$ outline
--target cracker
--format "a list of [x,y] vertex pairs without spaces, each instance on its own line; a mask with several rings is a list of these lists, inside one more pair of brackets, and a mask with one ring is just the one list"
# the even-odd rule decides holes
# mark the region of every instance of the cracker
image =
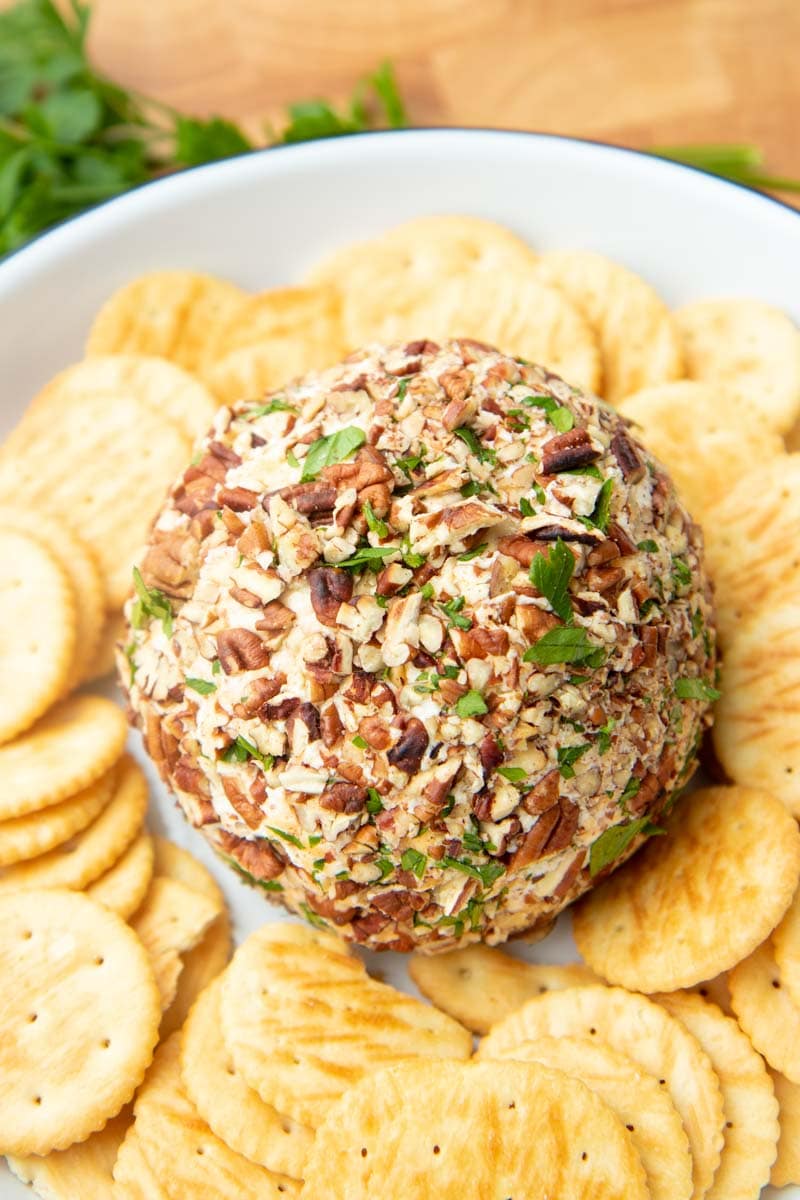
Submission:
[[459,1197],[558,1197],[567,1200],[632,1200],[649,1196],[643,1167],[627,1130],[600,1097],[575,1078],[532,1062],[428,1062],[403,1064],[365,1078],[336,1104],[319,1130],[307,1167],[304,1194],[317,1200],[372,1200],[377,1196],[455,1200]]
[[131,925],[141,940],[150,957],[162,998],[162,1007],[166,1009],[175,997],[178,980],[182,967],[181,955],[199,942],[207,928],[220,912],[218,905],[208,898],[173,879],[155,875],[142,904],[131,921]]
[[88,786],[107,772],[122,752],[127,732],[127,725],[124,714],[118,705],[98,696],[81,695],[70,697],[52,709],[22,736],[0,748],[0,777],[4,781],[0,793],[0,822],[50,806]]
[[727,974],[723,974],[699,983],[687,991],[698,995],[714,1004],[729,1016],[734,1015],[731,1007],[730,996]]
[[249,937],[239,949],[225,974],[222,992],[222,1029],[237,1072],[269,1104],[303,1124],[316,1127],[339,1095],[368,1071],[409,1057],[468,1058],[472,1048],[471,1034],[452,1019],[433,1008],[372,979],[336,936],[284,923],[268,925]]
[[709,1059],[689,1032],[659,1005],[642,996],[613,987],[590,986],[551,993],[527,1002],[520,1010],[496,1024],[479,1047],[478,1058],[509,1057],[517,1045],[546,1035],[590,1037],[624,1054],[666,1086],[688,1136],[693,1160],[693,1196],[699,1200],[709,1187],[719,1162],[723,1139],[723,1104],[719,1085]]
[[757,300],[728,298],[716,300],[703,300],[688,304],[675,312],[674,318],[682,336],[688,376],[693,379],[723,383],[757,406],[773,429],[783,433],[791,429],[800,414],[800,331],[784,313]]
[[122,611],[106,613],[92,662],[88,665],[84,677],[84,682],[91,682],[103,679],[112,674],[116,674],[116,652],[119,645],[124,645],[127,634],[127,624]]
[[644,1167],[652,1200],[689,1200],[692,1193],[692,1163],[688,1141],[681,1119],[664,1088],[650,1075],[640,1069],[627,1057],[595,1041],[583,1038],[545,1036],[517,1045],[509,1056],[516,1061],[536,1062],[578,1079],[601,1097],[627,1128]]
[[755,462],[761,463],[768,474],[770,461],[784,454],[783,440],[742,396],[713,385],[687,381],[676,381],[647,388],[627,397],[619,406],[620,412],[639,427],[636,432],[645,444],[667,467],[685,504],[698,519],[703,518],[709,506],[721,498]]
[[181,1069],[183,1084],[188,1096],[212,1131],[234,1150],[248,1159],[278,1173],[302,1180],[304,1166],[314,1139],[313,1131],[285,1116],[263,1101],[236,1072],[231,1056],[219,1034],[221,1019],[220,1008],[222,977],[218,977],[200,995],[190,1013],[183,1032],[181,1055]]
[[152,271],[134,279],[112,294],[96,315],[86,345],[86,355],[134,354],[163,357],[192,372],[200,370],[207,359],[209,341],[215,327],[229,320],[246,297],[246,293],[230,282],[211,276],[188,271]]
[[780,1133],[777,1155],[769,1180],[774,1187],[783,1187],[793,1183],[800,1184],[800,1086],[790,1081],[778,1072],[770,1070],[776,1097],[779,1104],[779,1113]]
[[538,267],[539,275],[546,283],[563,291],[585,316],[597,334],[601,351],[603,382],[601,393],[609,403],[617,404],[625,397],[644,388],[681,377],[683,373],[683,356],[679,332],[669,311],[655,291],[641,278],[617,263],[586,250],[548,252],[540,257]]
[[798,565],[797,546],[800,542],[800,454],[792,454],[770,461],[769,470],[751,470],[730,486],[728,494],[707,511],[704,527],[707,566],[714,583],[719,637],[724,647],[733,638],[741,621],[767,600],[778,598],[796,580]]
[[709,1057],[721,1087],[725,1115],[724,1140],[721,1161],[705,1200],[752,1200],[768,1182],[779,1136],[778,1107],[771,1081],[763,1061],[734,1020],[724,1015],[719,1008],[696,995],[674,993],[657,996],[658,1001],[689,1030]]
[[63,888],[82,889],[97,879],[118,860],[140,831],[147,806],[148,792],[146,780],[141,770],[132,758],[124,756],[117,771],[112,798],[94,822],[69,841],[36,858],[10,866],[0,871],[0,894],[14,891],[47,888]]
[[85,889],[91,898],[116,912],[124,919],[128,919],[140,906],[148,889],[153,873],[154,858],[153,838],[144,830],[130,845],[116,862],[102,875]]
[[748,788],[719,786],[702,789],[689,795],[665,822],[666,836],[651,840],[627,865],[591,893],[573,911],[573,932],[579,951],[590,967],[610,982],[643,992],[668,991],[695,985],[733,967],[755,949],[775,929],[792,901],[800,876],[800,830],[781,802],[769,793]]
[[68,520],[71,528],[83,539],[98,560],[106,582],[106,605],[112,609],[120,606],[130,590],[132,565],[168,487],[191,457],[191,442],[173,423],[129,394],[110,395],[102,392],[72,393],[72,368],[58,375],[40,394],[0,450],[0,498],[22,494],[47,513]]
[[174,999],[163,1015],[161,1031],[163,1038],[182,1027],[193,1005],[200,994],[226,967],[230,959],[232,948],[230,921],[227,912],[222,912],[210,925],[199,943],[182,956],[182,969],[179,976],[177,991]]
[[299,1183],[248,1161],[217,1138],[197,1113],[184,1091],[180,1073],[180,1036],[174,1035],[160,1046],[136,1099],[134,1124],[121,1148],[114,1175],[124,1197],[164,1197],[168,1200],[183,1200],[195,1196],[210,1200],[283,1200],[300,1194]]
[[34,723],[64,691],[70,672],[75,644],[75,600],[68,578],[55,557],[38,541],[22,533],[0,527],[0,742],[5,742]]
[[68,688],[78,685],[96,654],[104,618],[105,596],[103,579],[96,561],[82,540],[70,531],[64,522],[28,507],[0,505],[0,527],[25,533],[46,546],[59,563],[70,584],[75,602],[75,641],[72,666],[67,681]]
[[771,1067],[785,1075],[793,1083],[800,1084],[800,1008],[793,1003],[783,983],[775,958],[771,942],[767,941],[729,973],[732,1008],[741,1027]]
[[113,770],[75,795],[45,809],[0,823],[0,867],[36,857],[65,842],[85,828],[99,815],[112,796],[115,780]]
[[114,1189],[112,1172],[119,1148],[132,1119],[131,1109],[126,1107],[101,1130],[93,1134],[85,1141],[44,1156],[8,1157],[8,1166],[22,1182],[31,1185],[41,1200],[108,1200]]
[[144,1075],[156,1043],[160,1010],[158,994],[147,956],[137,938],[119,917],[79,894],[62,890],[18,893],[0,896],[0,978],[14,983],[0,989],[0,1076],[0,1151],[16,1155],[43,1154],[62,1149],[102,1128],[128,1101]]
[[800,609],[796,597],[796,588],[800,583],[800,569],[793,590],[773,599],[744,619],[727,646],[719,685],[722,695],[715,708],[714,747],[718,758],[727,775],[739,784],[771,791],[795,816],[800,816],[800,724],[794,715],[800,712]]
[[[187,371],[163,358],[129,354],[118,354],[84,359],[59,375],[59,395],[63,404],[70,405],[87,395],[99,395],[109,403],[117,405],[122,397],[128,397],[151,412],[166,417],[179,428],[190,443],[206,434],[218,407],[217,402],[204,384]],[[48,388],[33,400],[29,412],[34,415],[39,405],[51,404]]]
[[530,998],[549,991],[599,982],[598,977],[586,967],[578,964],[558,965],[526,962],[484,945],[478,944],[435,956],[416,954],[409,960],[409,974],[423,995],[437,1007],[477,1034],[486,1034],[492,1025],[518,1008]]
[[782,920],[774,932],[772,942],[776,961],[782,982],[794,1004],[800,1007],[800,890],[794,894],[793,900]]
[[224,908],[224,899],[220,888],[210,870],[205,866],[187,850],[166,838],[156,835],[153,840],[155,859],[155,869],[157,874],[175,880],[200,893],[215,903],[220,911]]
[[217,330],[209,350],[211,365],[205,372],[206,381],[221,403],[231,404],[244,398],[258,398],[300,374],[337,363],[347,351],[342,328],[340,299],[337,290],[329,285],[310,288],[283,288],[263,293],[246,301],[227,324]]

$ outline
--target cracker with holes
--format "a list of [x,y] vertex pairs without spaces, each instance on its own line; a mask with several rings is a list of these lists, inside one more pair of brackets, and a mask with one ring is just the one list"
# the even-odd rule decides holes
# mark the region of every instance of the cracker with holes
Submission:
[[300,1183],[251,1162],[226,1145],[206,1125],[184,1092],[180,1072],[180,1037],[174,1035],[160,1046],[136,1099],[134,1110],[135,1122],[122,1145],[114,1171],[114,1178],[123,1196],[184,1200],[188,1197],[201,1196],[206,1200],[284,1200],[300,1195]]
[[138,909],[146,894],[153,874],[153,839],[144,829],[109,869],[86,888],[87,895],[127,919]]
[[645,1173],[631,1136],[608,1105],[577,1079],[532,1062],[428,1062],[407,1063],[367,1077],[340,1099],[318,1132],[307,1168],[304,1194],[317,1200],[369,1200],[376,1196],[499,1197],[556,1196],[571,1200],[632,1200],[649,1196]]
[[[103,679],[116,672],[116,654],[120,647],[124,649],[126,642],[126,622],[121,612],[107,612],[101,629],[97,647],[92,663],[86,673],[84,682],[92,682]],[[128,667],[129,676],[133,670],[133,664],[129,662]]]
[[82,889],[96,880],[114,864],[140,832],[146,809],[148,796],[147,783],[141,770],[132,758],[125,756],[115,770],[114,793],[110,801],[93,822],[68,841],[46,853],[0,870],[0,893],[45,888],[63,888]]
[[308,370],[329,366],[338,361],[346,352],[341,320],[341,306],[338,292],[330,285],[307,288],[283,288],[265,292],[246,301],[230,322],[215,331],[209,351],[212,364],[205,372],[205,380],[221,403],[232,404],[246,398],[258,398]]
[[726,648],[720,682],[721,698],[715,709],[714,748],[725,771],[736,783],[771,791],[795,817],[800,816],[800,723],[795,716],[800,710],[800,607],[796,599],[800,576],[798,567],[786,591],[748,614],[741,622]]
[[770,941],[766,941],[729,974],[732,1008],[741,1027],[771,1067],[785,1075],[793,1083],[800,1084],[800,1007],[795,1005],[783,983]]
[[723,1148],[720,1164],[705,1200],[752,1200],[768,1182],[779,1136],[778,1106],[770,1078],[762,1059],[733,1019],[724,1015],[718,1007],[696,995],[672,993],[655,997],[672,1016],[679,1020],[697,1040],[709,1058],[718,1077],[722,1093],[725,1119]]
[[773,1165],[770,1178],[771,1184],[776,1187],[784,1187],[791,1183],[800,1184],[800,1085],[793,1083],[778,1072],[770,1071],[779,1108],[780,1135],[778,1145],[777,1157]]
[[773,948],[782,981],[794,1004],[800,1007],[800,889],[794,896],[791,904],[773,935]]
[[755,462],[762,464],[761,472],[768,477],[771,462],[784,454],[783,440],[748,401],[736,392],[726,392],[724,386],[687,381],[674,381],[644,389],[626,398],[619,406],[620,411],[638,427],[636,431],[644,443],[667,467],[685,504],[696,519],[703,520],[710,505],[719,500]]
[[167,488],[191,455],[191,440],[167,416],[148,407],[134,392],[81,391],[72,387],[72,367],[54,378],[36,399],[0,449],[0,500],[21,494],[48,514],[68,520],[71,529],[83,540],[99,562],[106,584],[106,606],[113,609],[120,606],[130,590],[132,564]]
[[520,1010],[496,1024],[479,1046],[479,1059],[512,1057],[515,1046],[546,1036],[591,1037],[628,1056],[642,1069],[664,1083],[688,1135],[693,1161],[694,1197],[701,1197],[710,1185],[719,1162],[723,1139],[723,1104],[719,1084],[710,1061],[695,1038],[662,1007],[643,996],[619,989],[590,986],[551,993],[527,1002]]
[[79,695],[70,697],[53,708],[23,735],[0,748],[0,776],[4,780],[0,793],[0,822],[43,809],[75,794],[105,774],[122,753],[127,731],[125,717],[119,706],[104,698],[90,695]]
[[0,742],[5,742],[32,725],[64,691],[71,671],[75,644],[75,597],[68,577],[55,556],[39,541],[26,534],[0,527],[0,689]]
[[162,1038],[182,1027],[193,1005],[199,996],[226,967],[231,957],[232,947],[231,921],[227,911],[223,911],[212,921],[198,944],[181,955],[182,966],[174,999],[165,1012],[162,1021]]
[[507,1057],[515,1061],[536,1062],[578,1079],[599,1096],[615,1113],[630,1133],[645,1170],[652,1200],[690,1200],[692,1193],[692,1164],[688,1140],[681,1120],[665,1088],[627,1057],[594,1040],[582,1038],[544,1036],[515,1046]]
[[682,338],[688,376],[692,379],[725,384],[757,407],[771,427],[780,433],[790,430],[800,414],[800,332],[787,315],[761,302],[749,299],[728,298],[695,301],[677,310],[674,317]]
[[113,794],[115,779],[113,769],[74,795],[42,810],[0,822],[0,867],[36,857],[65,842],[88,826],[108,804]]
[[481,944],[434,956],[414,955],[409,962],[409,974],[423,995],[437,1007],[474,1032],[486,1034],[492,1025],[518,1008],[529,999],[545,992],[600,982],[594,972],[580,964],[550,964],[525,962],[499,950]]
[[181,955],[195,946],[201,939],[206,929],[219,914],[220,908],[217,903],[175,880],[156,875],[141,906],[130,923],[148,952],[162,997],[162,1007],[166,1009],[175,997],[179,977],[182,967]]
[[579,250],[547,252],[540,257],[537,270],[546,283],[561,290],[584,315],[595,331],[600,344],[603,380],[601,393],[611,404],[617,404],[625,397],[645,387],[680,378],[683,372],[683,357],[678,330],[668,309],[654,290],[642,279],[619,264],[594,253]]
[[47,1200],[107,1200],[113,1193],[114,1184],[112,1172],[119,1148],[132,1119],[131,1107],[127,1106],[119,1114],[108,1122],[103,1129],[93,1134],[86,1140],[59,1151],[52,1152],[43,1157],[32,1155],[8,1158],[8,1164],[12,1172],[23,1182],[31,1185],[36,1194]]
[[573,931],[578,949],[591,968],[610,982],[643,992],[668,991],[691,986],[733,967],[755,949],[777,926],[791,902],[800,878],[800,832],[794,819],[771,793],[743,787],[709,787],[693,793],[681,802],[665,824],[666,835],[651,840],[638,856],[577,905],[573,915]]
[[230,319],[246,297],[246,293],[228,281],[199,273],[175,270],[150,272],[132,280],[110,296],[95,317],[86,346],[87,356],[110,355],[143,355],[164,358],[191,372],[198,371],[207,360],[209,341],[214,328]]
[[0,897],[0,1026],[4,1031],[0,1046],[0,1152],[18,1155],[43,1154],[60,1150],[102,1128],[127,1103],[144,1075],[157,1039],[160,1008],[158,992],[148,958],[138,939],[119,917],[79,894],[55,890],[16,893]]
[[468,1058],[473,1042],[467,1030],[439,1011],[368,977],[362,964],[335,935],[296,926],[272,923],[250,936],[238,950],[222,981],[222,1030],[237,1072],[267,1103],[301,1123],[315,1128],[341,1093],[371,1070],[409,1057]]
[[222,982],[221,977],[212,982],[199,997],[191,1010],[183,1032],[181,1051],[181,1070],[184,1088],[201,1116],[216,1135],[230,1147],[248,1159],[279,1173],[301,1180],[314,1137],[313,1130],[284,1115],[263,1101],[236,1072],[230,1053],[219,1034],[221,1023],[220,1005]]
[[742,620],[766,601],[773,602],[790,589],[800,567],[800,454],[795,453],[770,461],[768,472],[760,468],[744,473],[708,511],[704,529],[707,565],[714,584],[719,636],[724,647],[732,640]]

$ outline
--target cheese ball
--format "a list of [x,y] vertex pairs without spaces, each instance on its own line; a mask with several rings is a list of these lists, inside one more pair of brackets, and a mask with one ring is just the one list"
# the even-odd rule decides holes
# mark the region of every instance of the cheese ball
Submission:
[[290,909],[371,949],[437,951],[480,940],[493,944],[546,929],[560,910],[622,862],[656,827],[692,774],[715,692],[713,605],[702,559],[702,539],[662,466],[645,450],[621,415],[542,368],[465,339],[369,347],[335,367],[294,381],[275,394],[222,409],[154,524],[126,612],[130,629],[119,672],[148,751],[193,826],[250,882]]

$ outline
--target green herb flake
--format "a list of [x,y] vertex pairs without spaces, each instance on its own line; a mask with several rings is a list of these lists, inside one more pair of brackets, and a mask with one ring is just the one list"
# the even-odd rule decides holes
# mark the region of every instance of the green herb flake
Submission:
[[691,628],[693,637],[696,638],[700,635],[704,628],[704,623],[701,611],[698,607],[692,614],[691,621]]
[[455,706],[455,711],[458,716],[464,719],[484,714],[488,712],[488,708],[480,692],[471,689],[457,700]]
[[137,669],[134,658],[136,647],[136,643],[132,642],[124,647],[124,654],[128,662],[130,671],[129,686],[133,686]]
[[446,802],[439,815],[443,818],[450,815],[452,812],[456,802],[455,794],[451,793],[446,797]]
[[522,517],[530,517],[536,514],[533,506],[529,500],[525,497],[519,499],[519,508]]
[[362,510],[369,530],[382,539],[388,537],[389,529],[387,523],[376,516],[370,502],[366,501],[363,506]]
[[202,695],[207,695],[216,691],[216,683],[198,678],[186,677],[185,682],[186,686]]
[[388,858],[380,858],[375,860],[375,864],[381,872],[380,877],[380,882],[383,882],[388,876],[392,874],[394,867],[393,863]]
[[408,848],[401,854],[401,865],[402,869],[412,872],[418,879],[422,878],[425,872],[427,861],[427,856],[414,848]]
[[375,815],[385,809],[379,793],[375,788],[370,787],[368,790],[368,798],[366,804],[367,812],[371,815]]
[[405,397],[411,378],[408,376],[403,376],[398,378],[398,386],[396,396],[397,401],[402,401]]
[[499,767],[496,772],[501,775],[509,781],[516,784],[525,781],[527,777],[527,773],[524,769],[517,767]]
[[309,847],[313,848],[317,845],[323,840],[321,835],[310,835],[308,841],[309,839]]
[[463,498],[469,498],[480,493],[482,489],[482,485],[477,480],[471,480],[461,486],[460,493]]
[[384,559],[391,555],[399,553],[399,546],[375,547],[365,545],[357,549],[352,556],[335,565],[341,569],[361,569],[365,567],[369,567],[376,571],[380,569]]
[[249,421],[278,412],[285,412],[298,413],[299,409],[289,404],[280,397],[276,397],[265,404],[253,409],[246,410],[242,415],[243,419]]
[[614,826],[604,831],[592,844],[590,850],[590,876],[594,876],[609,866],[624,854],[635,838],[641,833],[652,834],[663,832],[645,816],[626,824]]
[[613,479],[607,478],[600,489],[599,489],[592,514],[588,517],[579,518],[583,524],[590,528],[595,528],[604,533],[607,532],[609,523],[611,502],[613,491]]
[[706,680],[701,678],[678,678],[674,685],[674,693],[680,699],[689,700],[687,699],[701,700],[710,702],[718,700],[722,693]]
[[421,597],[425,601],[432,599],[434,594],[434,590],[433,586],[429,581],[422,586],[420,590]]
[[315,479],[324,468],[344,461],[353,455],[366,441],[366,434],[357,426],[348,426],[342,429],[318,439],[310,445],[304,461],[300,482],[306,482]]
[[551,396],[531,396],[524,397],[521,402],[529,407],[534,407],[543,410],[549,422],[561,433],[570,431],[574,426],[574,416],[570,410],[562,406]]
[[299,849],[303,849],[303,845],[300,839],[287,831],[277,827],[268,826],[267,828],[278,837],[282,840],[290,844]]
[[611,734],[617,723],[615,718],[611,718],[598,730],[597,746],[598,754],[603,757],[611,747]]
[[465,630],[472,629],[472,619],[461,615],[461,611],[465,604],[465,597],[460,596],[443,603],[438,603],[437,607],[448,617],[448,628],[455,627]]
[[301,902],[300,907],[308,922],[315,927],[323,930],[328,928],[328,923],[305,902]]
[[481,462],[495,463],[496,459],[496,453],[492,450],[483,446],[479,440],[475,432],[467,426],[461,426],[453,430],[454,435],[464,442],[472,454]]
[[220,658],[215,658],[212,663],[212,673],[215,675],[220,675],[222,668]]
[[488,547],[488,542],[483,542],[472,549],[458,556],[458,561],[463,562],[468,562],[480,556]]
[[357,748],[362,750],[366,750],[368,748],[368,744],[364,738],[360,735],[355,735],[351,740],[353,745]]
[[221,757],[223,761],[242,763],[254,759],[261,762],[267,771],[272,767],[274,760],[272,756],[263,754],[256,745],[243,736],[238,736],[224,752]]
[[673,557],[672,562],[673,578],[676,583],[677,587],[686,587],[690,585],[692,581],[692,573],[687,563],[679,557]]
[[535,662],[540,665],[549,665],[563,663],[575,663],[594,669],[601,667],[606,662],[606,651],[590,642],[583,627],[568,626],[551,629],[532,646],[525,651],[522,659],[526,662]]
[[583,476],[590,477],[602,482],[604,478],[596,464],[593,463],[564,470],[558,473],[576,476]]
[[651,553],[657,553],[659,549],[658,545],[653,539],[645,539],[637,543],[637,549],[642,552]]
[[627,803],[639,793],[641,786],[641,779],[635,776],[631,776],[621,794],[619,800],[619,804],[623,811],[627,811]]
[[559,747],[557,750],[557,757],[559,773],[565,779],[570,779],[574,777],[575,773],[573,764],[581,758],[591,747],[591,743],[586,743],[581,745],[566,747]]
[[292,468],[296,469],[300,467],[300,463],[296,456],[291,448],[287,452],[286,459],[288,463]]
[[395,464],[411,481],[413,473],[421,466],[426,465],[425,456],[425,448],[421,446],[421,451],[418,455],[413,455],[400,458],[395,461]]
[[531,582],[548,601],[554,613],[566,622],[571,622],[573,612],[568,590],[575,566],[575,559],[570,550],[562,540],[558,539],[545,556],[538,552],[531,563],[530,572]]
[[135,629],[141,629],[144,625],[146,618],[160,620],[166,637],[171,637],[173,630],[173,615],[169,599],[161,590],[153,588],[148,588],[145,584],[138,568],[134,566],[133,575],[136,597],[132,612],[132,624]]

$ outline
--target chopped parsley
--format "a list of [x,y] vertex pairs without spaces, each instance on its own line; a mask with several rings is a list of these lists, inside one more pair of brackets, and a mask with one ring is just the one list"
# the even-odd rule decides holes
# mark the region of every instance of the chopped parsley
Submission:
[[692,579],[691,571],[687,563],[679,557],[673,557],[672,561],[673,577],[678,587],[690,586]]
[[461,426],[453,430],[454,435],[464,442],[472,454],[482,463],[494,463],[496,460],[496,453],[492,450],[483,446],[479,440],[475,432],[467,426]]
[[488,708],[480,692],[471,689],[457,700],[455,706],[455,711],[458,716],[462,718],[467,718],[484,714],[488,712]]
[[424,874],[427,863],[427,856],[414,848],[408,848],[403,853],[401,857],[401,867],[405,870],[410,871],[420,880]]
[[547,665],[562,663],[574,663],[596,669],[602,666],[606,659],[606,650],[590,642],[583,627],[568,626],[551,629],[524,652],[523,661]]
[[350,557],[336,564],[340,569],[361,569],[367,566],[376,571],[380,569],[383,559],[400,551],[398,546],[376,547],[367,545],[357,548]]
[[639,551],[650,553],[657,553],[659,548],[657,543],[651,539],[645,539],[636,544]]
[[512,783],[519,783],[524,781],[527,777],[527,773],[524,769],[517,767],[499,767],[496,772],[501,775]]
[[148,588],[145,584],[138,567],[133,567],[133,577],[136,596],[132,612],[132,624],[135,629],[142,629],[146,618],[161,620],[165,635],[171,638],[173,630],[173,615],[169,599],[163,592],[155,588]]
[[530,407],[535,407],[543,410],[549,422],[555,427],[558,432],[563,433],[570,431],[574,426],[574,416],[570,410],[560,405],[552,396],[535,396],[531,395],[522,399],[522,403]]
[[448,628],[455,627],[465,630],[472,629],[472,619],[461,615],[461,611],[465,604],[465,596],[460,596],[444,603],[438,603],[437,607],[448,617]]
[[635,797],[641,789],[641,781],[637,776],[632,776],[626,784],[621,794],[618,802],[623,811],[627,811],[627,802]]
[[380,858],[375,861],[375,864],[381,873],[379,882],[383,882],[388,876],[392,874],[394,867],[393,863],[388,859],[384,858]]
[[429,581],[420,588],[420,593],[423,600],[430,600],[434,594],[433,586]]
[[134,660],[134,656],[136,648],[136,642],[132,642],[124,647],[124,654],[129,664],[130,674],[129,684],[132,686],[134,682],[137,668]]
[[353,745],[357,748],[362,750],[366,750],[368,748],[368,744],[364,738],[360,735],[355,735],[351,740]]
[[613,479],[607,478],[599,490],[596,499],[594,508],[591,515],[587,517],[579,517],[580,521],[589,528],[596,528],[604,533],[607,531],[610,517],[610,508],[613,489]]
[[488,542],[483,542],[472,549],[458,556],[458,561],[463,562],[467,562],[479,557],[488,547]]
[[402,543],[401,552],[402,559],[405,565],[411,569],[415,569],[423,566],[426,561],[425,555],[414,551],[409,538],[407,534]]
[[530,517],[534,515],[535,511],[532,504],[526,497],[522,497],[519,502],[519,506],[520,512],[523,517]]
[[445,817],[450,815],[455,805],[456,799],[455,794],[451,793],[447,797],[446,802],[440,813],[440,817]]
[[370,502],[366,501],[363,506],[362,510],[369,530],[374,533],[380,538],[387,538],[389,531],[387,523],[376,516]]
[[299,838],[292,834],[280,828],[276,827],[268,826],[269,830],[284,841],[300,849],[303,849],[303,845]]
[[691,624],[692,634],[695,638],[699,636],[703,630],[704,624],[702,615],[699,609],[697,609],[692,613]]
[[568,747],[560,747],[557,751],[557,759],[559,772],[564,779],[570,779],[574,777],[575,773],[573,764],[581,758],[590,748],[590,743],[586,743],[580,745]]
[[479,494],[482,489],[481,483],[473,479],[461,486],[460,493],[463,498],[469,498],[478,494]]
[[575,566],[575,560],[570,550],[562,540],[558,539],[545,556],[538,552],[531,563],[530,572],[531,582],[548,601],[553,611],[565,622],[572,621],[572,606],[569,596],[568,588]]
[[587,476],[603,482],[604,477],[595,463],[591,463],[586,465],[566,469],[558,473],[577,476]]
[[301,902],[300,907],[308,922],[313,926],[320,929],[327,929],[329,924],[305,902]]
[[366,804],[367,812],[371,815],[375,815],[383,810],[384,807],[380,796],[376,789],[372,787],[368,789],[368,798]]
[[498,862],[476,865],[465,859],[458,859],[445,855],[440,862],[443,867],[454,869],[479,880],[485,888],[489,888],[505,871],[504,865]]
[[615,718],[610,718],[605,725],[600,728],[598,732],[597,747],[600,756],[604,756],[610,748],[611,744],[611,734],[617,722]]
[[405,397],[409,384],[411,380],[409,376],[401,376],[398,380],[398,387],[396,395],[397,400],[402,401]]
[[411,480],[413,472],[421,466],[426,466],[426,461],[425,456],[427,452],[426,448],[421,442],[420,447],[420,454],[408,456],[396,460],[395,465]]
[[290,466],[294,468],[300,468],[300,463],[296,456],[291,448],[287,452],[286,459]]
[[216,675],[220,674],[222,669],[221,662],[219,658],[215,658],[212,663],[212,673]]
[[202,695],[206,695],[216,691],[216,684],[210,681],[186,676],[185,681],[186,686]]
[[721,693],[706,680],[699,678],[678,678],[674,686],[674,693],[680,699],[692,699],[708,701],[717,701],[720,697]]
[[276,412],[286,412],[297,413],[298,409],[284,401],[281,397],[276,397],[267,403],[256,408],[248,410],[242,415],[245,420],[251,421],[263,416],[270,415]]
[[641,833],[650,835],[664,832],[647,817],[643,817],[623,825],[616,825],[604,831],[592,844],[590,850],[590,875],[594,876],[614,862],[625,852],[636,837]]
[[227,748],[221,756],[223,761],[228,762],[244,763],[250,759],[259,760],[268,771],[272,767],[274,760],[272,756],[263,754],[254,743],[240,735]]
[[283,885],[276,880],[261,880],[248,871],[232,858],[228,856],[223,856],[229,864],[250,886],[256,886],[267,892],[280,892],[284,890]]
[[320,438],[311,444],[303,463],[301,482],[313,480],[326,467],[346,460],[366,442],[366,434],[357,426],[348,426],[340,430]]

